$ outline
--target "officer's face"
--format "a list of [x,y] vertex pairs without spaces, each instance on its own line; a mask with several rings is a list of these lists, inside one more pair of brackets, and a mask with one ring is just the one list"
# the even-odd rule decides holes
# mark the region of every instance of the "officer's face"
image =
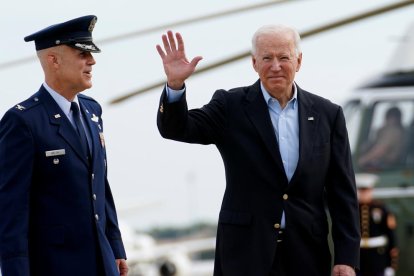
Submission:
[[59,52],[60,60],[58,74],[61,84],[65,86],[69,90],[77,93],[92,87],[92,66],[96,63],[91,53],[83,51],[64,45],[62,45]]
[[295,48],[293,36],[289,33],[279,33],[277,34],[263,34],[259,36],[256,42],[256,52],[252,58],[253,66],[255,70],[259,75],[261,81],[268,92],[275,97],[282,94],[291,93],[292,85],[295,77],[295,73],[299,71],[301,63],[302,55],[297,56],[295,52]]
[[359,188],[357,192],[358,192],[358,199],[360,203],[370,203],[372,200],[373,195],[372,197],[373,190],[368,188]]

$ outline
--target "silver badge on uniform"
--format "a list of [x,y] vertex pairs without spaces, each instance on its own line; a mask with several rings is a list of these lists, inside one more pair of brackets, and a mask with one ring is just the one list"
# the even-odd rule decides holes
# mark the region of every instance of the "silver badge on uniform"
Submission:
[[56,149],[58,150],[54,150],[46,151],[45,153],[46,157],[50,157],[54,156],[65,155],[65,149]]
[[104,132],[100,132],[99,134],[102,148],[106,147],[105,146],[105,141],[103,133]]
[[372,216],[374,223],[376,223],[377,224],[381,222],[383,214],[383,211],[379,208],[373,208],[372,211]]

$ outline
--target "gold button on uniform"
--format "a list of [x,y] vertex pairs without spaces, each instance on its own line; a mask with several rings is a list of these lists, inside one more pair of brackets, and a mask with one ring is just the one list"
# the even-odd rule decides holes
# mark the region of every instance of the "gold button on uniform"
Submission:
[[274,228],[277,229],[281,228],[280,227],[280,224],[276,223],[275,225],[274,223]]
[[288,199],[288,195],[286,194],[284,194],[283,197],[284,200],[287,200]]

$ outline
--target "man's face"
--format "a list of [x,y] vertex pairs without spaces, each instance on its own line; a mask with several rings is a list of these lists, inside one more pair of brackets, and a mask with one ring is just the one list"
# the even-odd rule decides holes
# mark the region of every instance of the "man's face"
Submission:
[[372,201],[373,195],[373,189],[371,188],[360,188],[357,190],[358,198],[359,202],[364,204],[365,203],[370,203]]
[[258,37],[256,45],[256,52],[252,58],[254,70],[258,73],[262,83],[268,92],[273,95],[279,95],[282,93],[290,93],[296,72],[298,72],[301,64],[302,54],[297,57],[295,53],[295,47],[293,37],[290,33],[280,33],[278,34],[265,34]]
[[62,86],[63,85],[67,88],[77,93],[92,87],[92,66],[96,63],[91,53],[89,52],[83,51],[64,45],[59,51],[60,64],[57,73]]

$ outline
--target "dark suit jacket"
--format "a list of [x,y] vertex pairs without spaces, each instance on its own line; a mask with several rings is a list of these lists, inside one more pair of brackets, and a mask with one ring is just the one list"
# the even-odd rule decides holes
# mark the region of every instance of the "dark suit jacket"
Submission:
[[358,207],[353,168],[344,117],[341,108],[327,100],[298,88],[299,118],[299,160],[296,170],[289,184],[285,173],[267,106],[258,81],[252,86],[237,88],[229,91],[217,90],[209,104],[201,108],[188,111],[185,96],[178,102],[168,104],[165,90],[162,95],[157,121],[159,130],[163,137],[188,143],[215,144],[220,152],[225,166],[226,186],[219,217],[214,275],[234,275],[265,276],[269,275],[276,249],[278,232],[276,224],[280,224],[283,209],[286,215],[286,237],[284,243],[288,249],[289,275],[312,275],[317,276],[330,275],[331,258],[328,246],[328,222],[323,200],[326,194],[332,221],[333,238],[335,246],[335,264],[346,264],[354,267],[358,266],[360,238],[359,234]]
[[[110,188],[107,180],[106,155],[104,144],[100,105],[90,97],[79,94],[79,101],[92,142],[92,160],[88,161],[82,151],[80,140],[76,131],[64,113],[46,90],[42,86],[39,91],[27,100],[6,112],[0,123],[0,263],[3,276],[32,275],[68,276],[81,275],[119,275],[115,263],[115,258],[126,258],[117,221],[116,212]],[[60,150],[57,155],[47,156],[46,151]]]

